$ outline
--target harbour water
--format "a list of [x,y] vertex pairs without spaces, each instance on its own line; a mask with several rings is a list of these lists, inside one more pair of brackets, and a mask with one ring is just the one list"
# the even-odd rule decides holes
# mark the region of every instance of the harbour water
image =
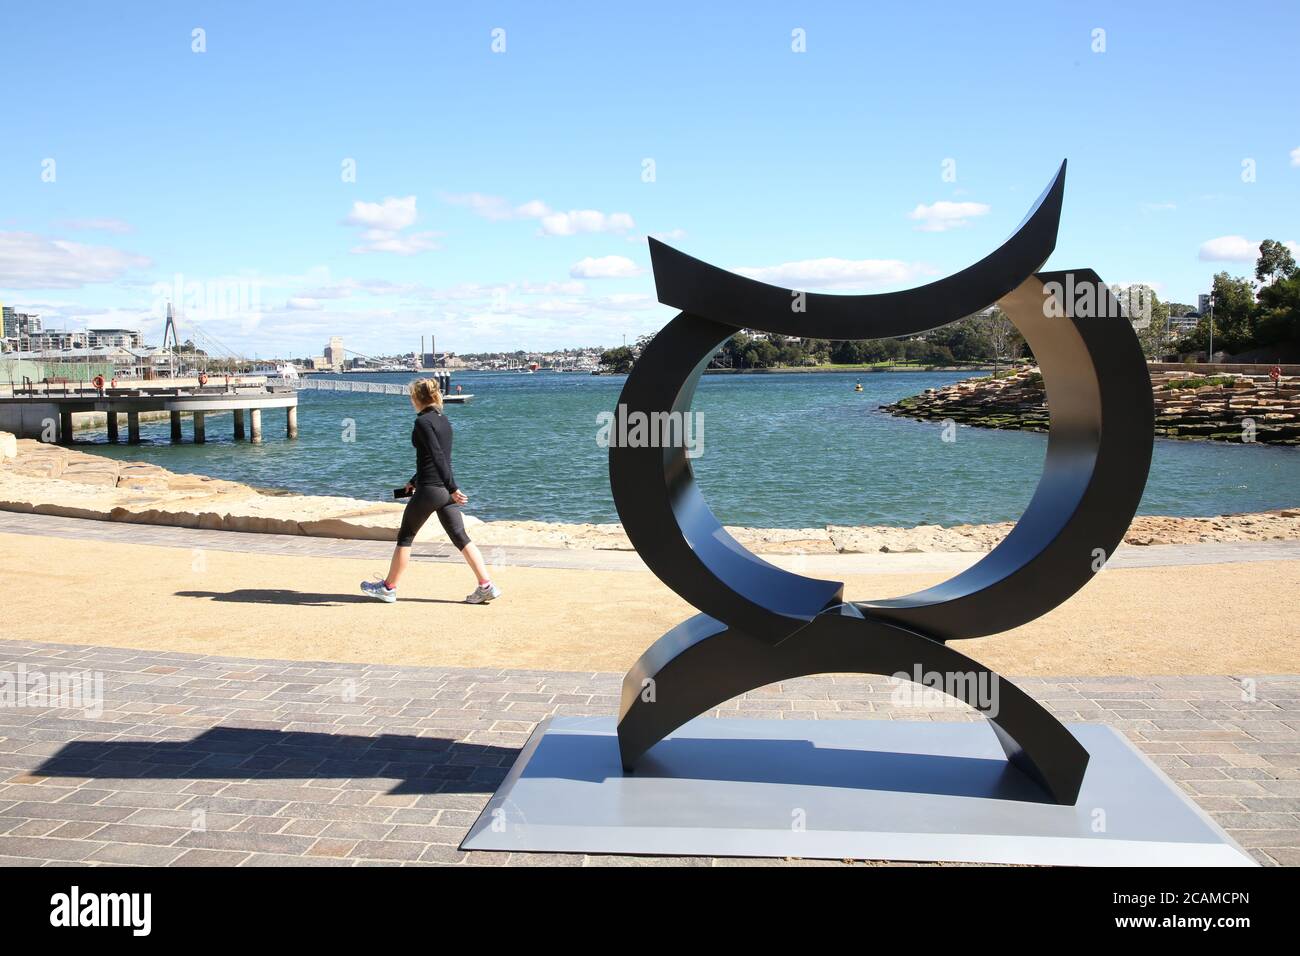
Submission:
[[[917,525],[1014,520],[1024,511],[1039,475],[1046,445],[1046,435],[958,427],[955,441],[944,443],[940,425],[893,417],[878,411],[879,405],[966,377],[963,373],[791,374],[705,376],[696,395],[695,409],[702,413],[702,454],[693,461],[699,481],[716,514],[726,524],[766,527],[814,527],[829,524]],[[475,395],[473,402],[446,408],[455,426],[454,471],[472,501],[466,510],[484,519],[598,522],[617,521],[608,485],[606,450],[597,444],[598,414],[614,410],[623,377],[543,373],[456,373],[452,381]],[[78,433],[81,449],[286,491],[391,501],[391,489],[407,480],[414,469],[409,403],[401,396],[306,391],[301,394],[298,440],[285,441],[283,416],[267,414],[264,445],[234,444],[229,415],[209,417],[205,446],[188,444],[170,445],[167,423],[142,424],[142,445],[106,446],[102,434]],[[1200,516],[1300,506],[1300,449],[1158,440],[1141,514]],[[405,382],[410,375],[347,375],[348,380]]]

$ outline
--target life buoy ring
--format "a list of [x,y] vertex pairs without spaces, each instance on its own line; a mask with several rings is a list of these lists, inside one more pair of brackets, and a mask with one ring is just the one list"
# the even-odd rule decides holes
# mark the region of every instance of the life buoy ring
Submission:
[[1280,367],[1275,365],[1269,371],[1269,378],[1275,383],[1277,383],[1281,377],[1282,371]]
[[103,375],[96,375],[93,380],[93,384],[96,389],[100,391],[103,390],[105,381]]
[[208,377],[206,373],[201,372],[198,377],[198,381],[200,386],[206,386],[208,381]]
[[110,387],[115,388],[117,388],[117,380],[114,376],[110,383]]

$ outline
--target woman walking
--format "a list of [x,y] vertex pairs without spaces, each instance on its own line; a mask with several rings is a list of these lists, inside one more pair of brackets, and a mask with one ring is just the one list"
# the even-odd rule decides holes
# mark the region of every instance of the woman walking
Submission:
[[362,582],[361,589],[367,595],[388,603],[395,602],[398,583],[409,563],[411,547],[418,532],[431,515],[436,513],[446,533],[476,575],[478,586],[464,601],[471,604],[486,603],[500,596],[501,592],[492,582],[480,551],[466,533],[460,509],[468,497],[457,486],[451,466],[452,426],[444,413],[441,391],[435,379],[421,379],[411,383],[409,390],[411,402],[417,413],[411,439],[416,451],[417,471],[404,489],[412,495],[405,508],[389,570],[385,580]]

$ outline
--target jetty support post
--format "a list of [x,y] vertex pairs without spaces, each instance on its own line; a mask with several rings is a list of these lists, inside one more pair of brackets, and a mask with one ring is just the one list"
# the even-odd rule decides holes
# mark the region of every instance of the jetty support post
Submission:
[[243,408],[237,408],[233,410],[234,431],[233,436],[235,441],[241,441],[245,439],[245,413]]
[[205,443],[206,439],[205,430],[205,412],[201,411],[194,411],[192,414],[193,418],[194,438],[195,443],[200,444]]
[[252,408],[250,411],[250,441],[256,444],[262,442],[261,408]]
[[71,410],[60,408],[59,415],[59,442],[63,444],[71,444],[73,437],[73,423]]
[[139,412],[132,410],[127,413],[128,419],[128,444],[139,444],[140,440],[140,429]]
[[107,437],[108,443],[117,443],[119,439],[118,421],[117,412],[109,410],[106,414]]
[[182,443],[181,413],[176,410],[172,410],[169,415],[170,419],[170,439],[172,443]]
[[297,406],[290,406],[286,408],[287,416],[287,438],[293,439],[298,437]]

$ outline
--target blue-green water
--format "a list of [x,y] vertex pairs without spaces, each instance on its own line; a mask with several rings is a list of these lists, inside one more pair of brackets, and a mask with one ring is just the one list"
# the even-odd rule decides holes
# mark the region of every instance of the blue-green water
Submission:
[[[807,527],[828,524],[912,525],[1013,520],[1024,511],[1039,476],[1047,438],[1040,434],[960,428],[953,443],[941,442],[939,425],[885,415],[877,406],[964,377],[959,373],[706,375],[698,389],[695,408],[703,413],[703,454],[694,460],[697,476],[716,514],[726,524],[774,527]],[[472,499],[467,510],[485,519],[524,519],[575,522],[618,520],[609,493],[606,450],[597,445],[597,413],[614,409],[623,378],[559,373],[459,373],[453,379],[476,396],[471,404],[447,407],[455,428],[454,466],[458,480]],[[198,473],[297,492],[391,501],[391,489],[407,481],[414,469],[410,405],[404,397],[307,391],[301,394],[299,439],[286,442],[282,414],[264,412],[264,445],[234,444],[230,415],[209,418],[206,445],[185,444],[172,447],[166,422],[142,425],[142,445],[132,446],[83,443],[79,447],[124,459],[146,460],[175,471]],[[1159,440],[1141,512],[1146,514],[1205,515],[1300,505],[1300,449],[1179,442]],[[405,383],[407,376],[377,374],[347,378]],[[355,441],[344,441],[348,420],[355,421]]]

